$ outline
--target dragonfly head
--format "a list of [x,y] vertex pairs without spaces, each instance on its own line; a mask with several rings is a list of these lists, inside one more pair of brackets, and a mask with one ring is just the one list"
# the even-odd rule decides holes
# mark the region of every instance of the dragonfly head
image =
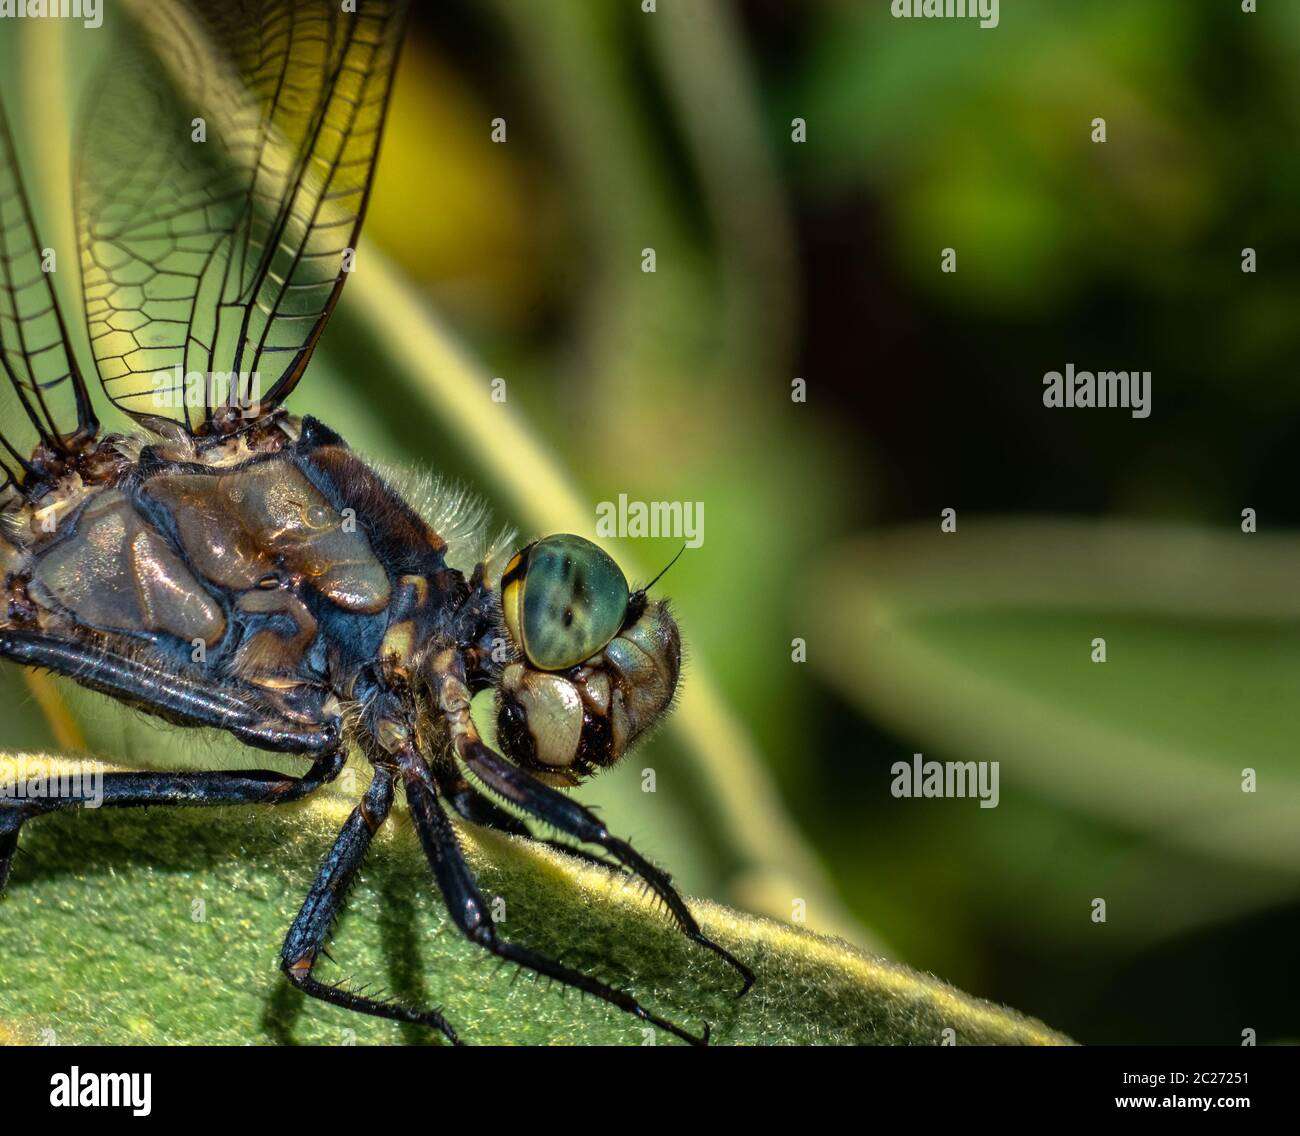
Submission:
[[564,787],[615,763],[671,706],[680,673],[681,649],[679,631],[665,601],[649,601],[644,588],[631,592],[622,571],[604,551],[580,536],[553,535],[528,546],[514,556],[502,576],[501,594],[504,623],[518,656],[505,666],[497,693],[497,739],[506,755],[550,783]]

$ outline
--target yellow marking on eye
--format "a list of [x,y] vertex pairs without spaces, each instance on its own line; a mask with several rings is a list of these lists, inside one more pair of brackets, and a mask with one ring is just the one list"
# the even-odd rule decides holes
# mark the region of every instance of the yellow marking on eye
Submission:
[[502,611],[508,634],[516,646],[523,651],[525,646],[522,634],[522,609],[523,587],[522,580],[517,579],[511,581],[504,589],[502,595]]

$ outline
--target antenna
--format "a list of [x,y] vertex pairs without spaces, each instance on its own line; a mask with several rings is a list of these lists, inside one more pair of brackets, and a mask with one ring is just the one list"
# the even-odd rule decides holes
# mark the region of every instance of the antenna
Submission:
[[684,543],[682,547],[665,568],[660,571],[649,583],[637,589],[637,594],[644,595],[672,568],[687,548],[687,544]]

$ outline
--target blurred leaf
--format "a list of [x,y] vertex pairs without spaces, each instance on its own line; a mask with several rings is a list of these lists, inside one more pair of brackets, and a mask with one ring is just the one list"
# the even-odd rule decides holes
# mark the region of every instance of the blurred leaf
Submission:
[[[354,802],[332,785],[301,804],[272,809],[74,811],[26,825],[14,874],[0,909],[0,974],[6,976],[0,1035],[35,1042],[47,1028],[64,1044],[344,1042],[351,1030],[360,1042],[432,1041],[427,1031],[348,1013],[304,999],[275,970],[276,951],[323,855]],[[1069,1040],[1020,1015],[967,996],[934,979],[864,955],[848,945],[701,901],[691,905],[707,931],[757,969],[757,983],[744,999],[735,998],[735,975],[712,956],[684,940],[637,890],[597,868],[525,841],[462,826],[462,841],[488,895],[506,899],[504,931],[509,937],[636,991],[645,1004],[692,1029],[710,1022],[715,1041],[725,1043],[939,1044],[943,1029],[955,1029],[957,1044],[1063,1044]],[[398,821],[382,829],[330,950],[318,973],[330,981],[384,988],[403,1000],[441,1007],[466,1042],[640,1044],[647,1039],[641,1023],[595,999],[564,998],[559,988],[498,966],[450,925],[409,824]],[[79,763],[41,757],[51,775],[77,771]],[[0,758],[0,779],[18,776],[18,757]]]
[[[919,286],[986,312],[1051,313],[1083,292],[1098,269],[1169,283],[1186,278],[1178,259],[1206,237],[1231,159],[1233,134],[1197,104],[1197,86],[1185,64],[1196,36],[1212,25],[1211,5],[1193,13],[1175,0],[1099,0],[1082,6],[1069,0],[1040,0],[1031,5],[1006,6],[995,34],[984,34],[965,20],[893,19],[885,6],[826,6],[817,45],[785,103],[809,121],[808,158],[790,169],[823,196],[868,186],[879,196],[899,268]],[[959,249],[960,269],[955,275],[938,272],[940,249]],[[1094,145],[1090,134],[1096,115],[1108,122],[1108,142]]]
[[[1300,870],[1300,777],[1294,755],[1300,717],[1295,691],[1300,683],[1300,538],[1213,532],[1157,523],[1006,522],[964,518],[956,534],[941,534],[936,524],[858,540],[830,557],[812,588],[810,655],[849,699],[902,735],[953,758],[1000,761],[1003,782],[1176,846],[1293,874]],[[1095,637],[1106,639],[1107,662],[1090,661]],[[1242,792],[1244,769],[1257,770],[1258,792]]]

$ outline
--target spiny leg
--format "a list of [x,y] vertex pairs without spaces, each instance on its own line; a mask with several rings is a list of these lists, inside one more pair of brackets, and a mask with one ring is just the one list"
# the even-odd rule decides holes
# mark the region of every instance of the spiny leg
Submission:
[[418,757],[409,753],[403,757],[404,778],[408,807],[418,834],[452,918],[470,940],[495,955],[601,999],[692,1044],[707,1045],[709,1034],[707,1025],[702,1036],[693,1035],[677,1025],[648,1011],[632,996],[529,949],[504,940],[497,933],[483,897],[464,858],[449,819],[438,798],[432,778]]
[[[8,627],[0,631],[0,657],[74,678],[83,685],[181,725],[216,727],[257,748],[314,759],[313,767],[300,778],[269,770],[174,773],[111,773],[103,776],[103,804],[113,806],[279,804],[298,800],[338,775],[346,760],[339,717],[323,712],[328,691],[303,688],[303,694],[318,696],[319,718],[290,718],[267,700],[265,693],[249,685],[170,672],[157,664],[82,641]],[[0,894],[4,891],[17,847],[19,829],[27,819],[57,810],[86,804],[86,795],[0,798]],[[46,778],[37,783],[47,790]]]
[[550,839],[539,839],[522,819],[504,809],[478,790],[465,778],[457,774],[446,775],[442,770],[434,770],[435,776],[440,791],[461,818],[472,823],[511,835],[522,836],[616,874],[624,874],[622,865],[593,854],[577,846]]
[[393,797],[392,773],[385,767],[376,767],[374,777],[363,799],[352,812],[323,863],[317,877],[281,948],[281,968],[291,983],[309,996],[347,1009],[395,1021],[424,1025],[438,1030],[454,1043],[460,1043],[454,1030],[438,1010],[420,1010],[372,998],[318,980],[312,973],[334,922],[376,832],[389,815]]
[[434,672],[439,706],[447,720],[455,751],[468,770],[485,786],[519,808],[573,838],[599,846],[642,879],[665,904],[683,935],[718,955],[744,978],[738,996],[743,996],[753,986],[754,972],[719,944],[705,936],[666,873],[641,856],[625,841],[612,835],[596,815],[582,805],[541,782],[482,743],[470,714],[470,696],[464,681],[463,662],[449,651]]
[[0,798],[0,893],[4,890],[12,865],[19,831],[25,821],[64,809],[82,807],[97,801],[104,807],[179,806],[221,806],[247,804],[282,804],[299,800],[335,778],[346,763],[346,753],[341,747],[318,756],[310,769],[299,778],[272,770],[112,773],[103,774],[99,793],[83,792],[60,796],[44,795],[52,789],[57,793],[61,789],[60,781],[42,778],[30,785],[24,798]]

